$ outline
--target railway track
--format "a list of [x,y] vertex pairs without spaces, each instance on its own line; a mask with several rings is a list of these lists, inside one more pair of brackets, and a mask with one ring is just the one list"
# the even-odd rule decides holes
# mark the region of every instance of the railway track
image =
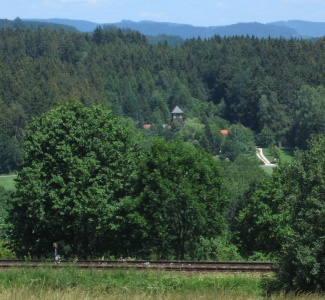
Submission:
[[58,263],[57,262],[40,260],[0,260],[0,269],[4,269],[24,267],[31,267],[48,266],[58,268],[69,266],[77,267],[83,269],[87,269],[89,268],[106,270],[119,268],[123,269],[146,270],[177,271],[185,272],[202,273],[267,273],[274,272],[275,268],[276,268],[274,264],[269,262],[209,262],[187,261],[156,261],[134,260],[104,260],[82,261],[67,261],[63,260]]

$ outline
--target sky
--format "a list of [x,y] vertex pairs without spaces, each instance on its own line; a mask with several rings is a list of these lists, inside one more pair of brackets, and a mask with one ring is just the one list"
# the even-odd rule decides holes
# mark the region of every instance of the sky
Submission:
[[184,24],[190,24],[196,26],[215,26],[235,24],[241,22],[254,22],[267,23],[277,21],[300,20],[318,22],[325,22],[325,0],[0,0],[0,19],[7,19],[12,20],[18,17],[22,19],[37,19],[60,18],[75,20],[83,20],[90,21],[101,24],[106,23],[113,23],[125,20],[137,21],[146,20],[161,22],[168,22]]

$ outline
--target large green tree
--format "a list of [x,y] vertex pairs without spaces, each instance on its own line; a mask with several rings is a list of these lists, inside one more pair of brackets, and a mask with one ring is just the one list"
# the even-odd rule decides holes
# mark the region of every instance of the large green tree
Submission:
[[225,184],[230,192],[230,200],[227,206],[226,215],[229,230],[232,232],[235,232],[242,229],[241,225],[238,225],[237,217],[239,212],[240,211],[249,204],[251,197],[259,183],[263,180],[268,177],[265,171],[260,167],[259,163],[255,157],[239,156],[234,162],[222,161],[222,166],[224,169]]
[[217,161],[202,149],[197,149],[192,145],[179,140],[167,142],[161,138],[153,141],[152,145],[144,156],[140,169],[139,187],[139,204],[138,211],[146,231],[147,250],[155,253],[161,258],[173,257],[179,259],[191,259],[198,258],[197,250],[200,246],[200,240],[215,238],[221,234],[225,224],[223,213],[227,200],[223,182],[222,171]]
[[288,111],[285,105],[282,105],[278,100],[278,96],[276,92],[272,92],[269,97],[262,95],[259,102],[259,110],[257,115],[258,117],[260,128],[262,133],[263,129],[268,128],[274,135],[277,142],[281,147],[283,141],[285,141],[286,136],[289,130],[289,125],[290,121],[287,115]]
[[286,167],[285,179],[288,192],[286,199],[287,205],[291,216],[289,224],[290,226],[290,233],[287,237],[283,246],[279,274],[280,281],[287,289],[310,291],[325,291],[325,263],[324,259],[325,253],[325,205],[324,201],[325,189],[325,159],[324,155],[325,141],[325,136],[322,134],[312,138],[309,144],[309,149],[305,151],[297,151],[295,154],[295,161],[290,165]]
[[222,151],[221,153],[223,157],[227,158],[233,162],[237,157],[244,155],[254,157],[256,150],[256,146],[253,133],[250,129],[245,127],[239,124],[232,126],[230,130],[222,147]]
[[63,256],[76,255],[80,257],[86,257],[92,255],[102,255],[107,252],[117,252],[118,241],[124,237],[115,238],[122,230],[121,218],[126,216],[127,212],[124,207],[130,207],[129,195],[132,189],[131,183],[135,169],[136,160],[135,151],[135,145],[130,131],[125,124],[102,106],[87,108],[78,103],[74,103],[67,105],[61,105],[47,114],[35,119],[29,127],[25,136],[22,170],[19,172],[16,184],[17,189],[9,203],[10,207],[7,223],[9,224],[7,232],[17,254],[21,256],[29,253],[33,256],[44,256],[52,252],[53,241],[59,243]]
[[266,178],[260,182],[251,195],[249,200],[240,212],[237,218],[238,223],[237,232],[238,240],[241,252],[244,256],[248,257],[256,252],[263,253],[265,257],[275,258],[279,253],[282,245],[286,238],[290,232],[289,221],[291,217],[286,207],[286,200],[287,194],[281,169],[274,169],[272,177]]
[[189,118],[185,120],[181,133],[184,139],[184,141],[186,141],[194,145],[195,146],[199,146],[200,144],[200,140],[204,134],[205,125],[200,122],[197,118]]
[[294,125],[293,127],[295,139],[295,143],[299,148],[303,149],[307,149],[307,142],[310,138],[312,134],[323,133],[325,132],[325,89],[322,85],[315,88],[308,86],[302,86],[298,93],[297,98],[295,105]]

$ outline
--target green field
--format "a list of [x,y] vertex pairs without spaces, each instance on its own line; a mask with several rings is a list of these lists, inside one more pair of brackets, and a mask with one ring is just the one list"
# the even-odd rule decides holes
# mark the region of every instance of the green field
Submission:
[[4,190],[14,190],[15,188],[15,184],[14,179],[18,176],[14,175],[4,175],[0,176],[0,186],[2,186],[6,189]]
[[267,174],[272,175],[274,167],[270,166],[261,166],[261,167]]
[[[283,147],[281,148],[280,149],[280,162],[285,163],[285,162],[289,163],[292,162],[294,155],[294,151],[296,150],[292,147]],[[273,157],[270,153],[268,148],[263,148],[263,153],[266,158],[271,162],[273,161]]]
[[[294,155],[294,151],[295,149],[291,147],[284,147],[280,148],[280,162],[283,163],[290,163],[293,159]],[[266,158],[271,162],[273,162],[273,157],[270,153],[270,152],[268,148],[263,148],[263,153]],[[273,168],[275,167],[262,166],[263,169],[266,173],[271,174],[273,173]]]

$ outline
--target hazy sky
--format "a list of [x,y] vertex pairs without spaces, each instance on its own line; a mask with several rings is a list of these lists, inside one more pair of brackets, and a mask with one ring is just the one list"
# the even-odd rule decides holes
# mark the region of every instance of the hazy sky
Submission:
[[134,21],[149,20],[163,22],[185,23],[200,26],[213,26],[234,24],[240,22],[255,22],[266,23],[274,21],[287,20],[299,20],[325,22],[325,0],[0,0],[0,19],[7,19],[12,20],[18,16],[22,19],[31,18],[65,18],[77,20],[86,20],[98,23],[111,23],[118,22],[122,20],[130,20]]

